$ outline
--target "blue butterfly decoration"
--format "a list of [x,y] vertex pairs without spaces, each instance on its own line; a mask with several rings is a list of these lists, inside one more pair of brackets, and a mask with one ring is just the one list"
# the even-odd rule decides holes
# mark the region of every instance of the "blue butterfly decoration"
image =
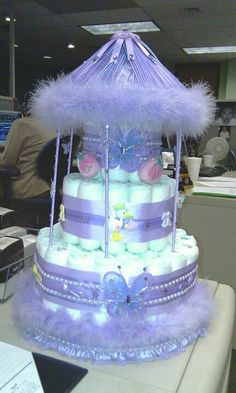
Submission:
[[[140,159],[144,154],[145,145],[145,141],[139,130],[133,129],[129,132],[124,133],[118,128],[111,131],[108,142],[109,148],[109,168],[112,169],[116,168],[118,165],[122,169],[128,172],[132,172],[138,169],[140,163]],[[104,149],[104,145],[102,151],[103,152],[102,159],[102,166],[105,167],[105,161],[106,157]],[[106,139],[103,135],[102,140]]]
[[70,149],[70,143],[61,143],[61,145],[63,149],[63,154],[67,155],[69,153]]
[[104,299],[107,303],[107,311],[110,316],[128,315],[133,314],[145,313],[145,307],[143,303],[146,299],[147,300],[150,294],[150,288],[152,281],[152,275],[148,273],[141,274],[135,279],[130,287],[128,286],[126,281],[122,275],[118,273],[114,272],[107,272],[104,276],[103,280],[104,284]]

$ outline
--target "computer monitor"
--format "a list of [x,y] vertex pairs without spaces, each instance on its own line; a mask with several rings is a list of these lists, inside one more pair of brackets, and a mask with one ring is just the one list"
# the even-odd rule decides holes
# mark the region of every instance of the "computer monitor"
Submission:
[[0,111],[0,144],[5,144],[6,142],[8,133],[14,120],[15,120],[18,118],[22,117],[21,113],[16,111]]

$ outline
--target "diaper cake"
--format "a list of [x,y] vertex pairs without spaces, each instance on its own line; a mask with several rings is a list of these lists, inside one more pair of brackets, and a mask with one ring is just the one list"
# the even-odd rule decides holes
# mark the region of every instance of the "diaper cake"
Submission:
[[[61,75],[55,80],[42,82],[32,96],[32,113],[42,121],[57,130],[57,142],[54,177],[52,185],[51,227],[40,229],[37,239],[37,249],[33,271],[26,272],[19,283],[14,312],[16,324],[27,339],[43,347],[56,350],[65,355],[92,361],[125,363],[165,358],[182,350],[197,338],[206,334],[212,311],[212,300],[206,285],[197,279],[199,249],[196,240],[182,229],[176,229],[177,210],[181,203],[177,181],[164,174],[160,148],[162,135],[176,135],[175,159],[176,163],[176,180],[179,176],[182,140],[186,136],[200,136],[214,117],[214,100],[206,86],[202,84],[186,87],[162,65],[147,45],[136,35],[128,31],[121,31],[116,34],[97,52],[69,75]],[[61,209],[58,223],[53,225],[59,145],[61,136],[70,134],[70,143],[65,148],[70,157],[75,132],[81,136],[81,148],[77,155],[78,172],[70,172],[70,158],[63,185]]]

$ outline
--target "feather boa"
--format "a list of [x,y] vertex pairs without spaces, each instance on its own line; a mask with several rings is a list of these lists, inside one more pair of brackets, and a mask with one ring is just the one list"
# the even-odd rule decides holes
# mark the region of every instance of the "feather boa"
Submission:
[[125,131],[134,128],[145,129],[170,135],[182,130],[182,134],[194,137],[200,136],[213,121],[215,108],[215,101],[206,84],[197,84],[190,87],[157,88],[157,87],[150,88],[127,84],[121,86],[117,84],[104,85],[103,83],[80,85],[73,81],[70,75],[60,75],[57,79],[40,82],[31,97],[30,109],[32,114],[47,126],[65,133],[72,127],[77,130],[87,124],[93,124],[99,126],[118,126]]
[[154,319],[148,320],[142,317],[130,317],[110,318],[103,326],[99,326],[94,322],[92,308],[90,312],[84,313],[77,321],[71,318],[64,308],[54,312],[43,309],[41,296],[34,287],[34,280],[32,271],[24,274],[19,282],[14,305],[14,318],[16,324],[26,339],[42,347],[55,350],[67,356],[99,362],[105,362],[126,363],[168,358],[175,353],[181,352],[185,347],[194,341],[197,337],[206,335],[208,325],[214,310],[214,305],[212,297],[205,283],[198,283],[190,295],[181,299],[183,300],[169,311],[160,312]]

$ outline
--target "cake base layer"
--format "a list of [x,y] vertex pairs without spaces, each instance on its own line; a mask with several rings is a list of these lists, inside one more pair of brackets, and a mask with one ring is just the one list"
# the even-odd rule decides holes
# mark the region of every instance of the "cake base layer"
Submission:
[[44,308],[40,293],[36,287],[33,272],[26,272],[20,280],[14,306],[14,316],[16,324],[26,339],[41,347],[55,350],[66,356],[97,362],[120,363],[138,362],[166,358],[181,351],[198,337],[206,335],[208,325],[214,309],[212,297],[205,282],[197,283],[191,292],[180,299],[175,300],[165,305],[160,305],[159,313],[155,316],[149,317],[144,314],[136,315],[127,315],[117,318],[113,318],[101,326],[95,325],[92,316],[92,311],[77,319],[73,319],[65,310],[52,311]]

